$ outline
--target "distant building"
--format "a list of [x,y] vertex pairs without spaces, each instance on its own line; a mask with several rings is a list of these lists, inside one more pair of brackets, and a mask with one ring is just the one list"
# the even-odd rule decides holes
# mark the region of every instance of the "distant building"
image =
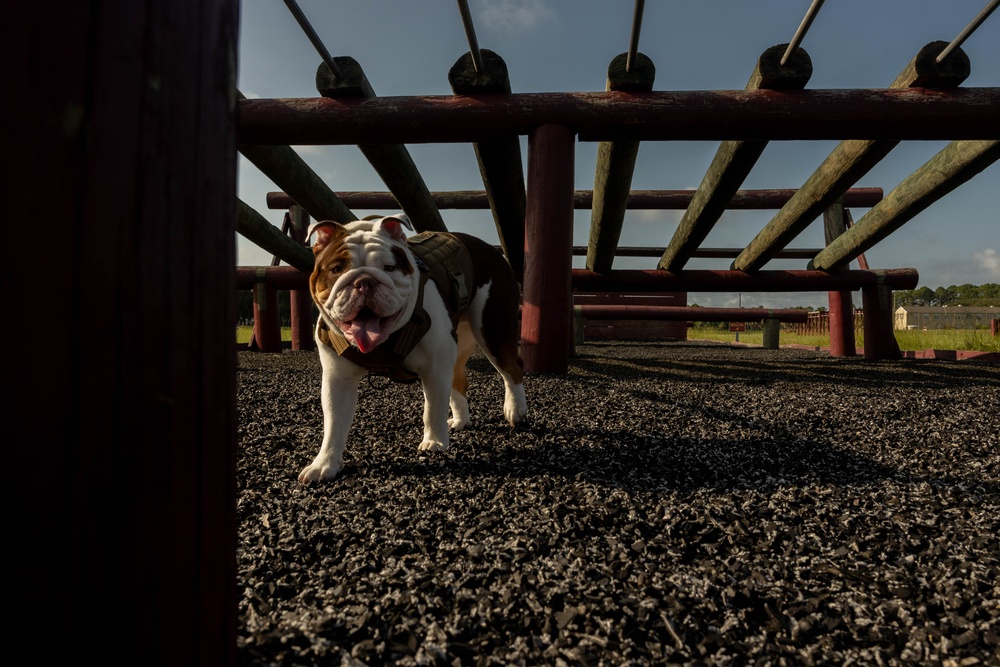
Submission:
[[973,307],[955,306],[933,307],[901,306],[894,311],[894,329],[899,330],[914,329],[921,330],[944,329],[977,329],[982,328],[989,329],[991,319],[1000,319],[1000,308],[994,307]]

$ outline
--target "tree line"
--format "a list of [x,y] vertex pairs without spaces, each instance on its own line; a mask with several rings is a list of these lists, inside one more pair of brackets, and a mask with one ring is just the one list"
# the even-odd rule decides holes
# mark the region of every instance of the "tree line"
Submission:
[[933,290],[928,287],[924,286],[914,290],[900,290],[894,292],[894,306],[940,307],[947,306],[960,306],[977,307],[1000,306],[1000,283],[988,283],[980,286],[965,284],[959,286],[939,287]]

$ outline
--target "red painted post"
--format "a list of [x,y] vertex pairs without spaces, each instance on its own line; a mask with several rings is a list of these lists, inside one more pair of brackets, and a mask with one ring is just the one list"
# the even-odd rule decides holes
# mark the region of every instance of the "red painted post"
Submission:
[[525,372],[567,373],[568,369],[572,331],[572,292],[571,288],[575,133],[569,128],[555,125],[544,125],[535,129],[529,136],[523,296],[521,350]]
[[[828,291],[829,319],[830,355],[834,357],[856,356],[856,349],[853,324],[853,301],[852,292],[845,290]],[[842,196],[825,209],[823,218],[825,242],[828,246],[847,230],[847,214]]]
[[829,310],[830,355],[834,357],[856,356],[856,345],[854,331],[854,318],[853,299],[851,291],[828,291]]
[[[315,349],[315,342],[312,334],[313,322],[312,299],[308,289],[299,289],[289,291],[290,308],[291,340],[291,350],[306,351]],[[310,217],[303,208],[297,205],[292,205],[288,213],[289,231],[290,237],[302,244],[307,244],[307,235]]]
[[892,291],[888,286],[875,284],[862,287],[862,303],[864,311],[864,358],[873,360],[890,359],[896,359],[902,357],[894,336],[892,317]]
[[254,322],[253,335],[250,345],[252,349],[270,353],[281,352],[280,322],[278,313],[277,292],[274,286],[261,282],[254,285],[253,292],[253,304]]

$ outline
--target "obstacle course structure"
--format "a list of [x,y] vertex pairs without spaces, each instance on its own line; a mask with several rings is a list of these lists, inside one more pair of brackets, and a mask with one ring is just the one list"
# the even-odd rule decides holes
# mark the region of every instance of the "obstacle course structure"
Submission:
[[[321,63],[316,82],[322,99],[241,100],[240,105],[241,151],[272,144],[358,144],[381,175],[383,169],[369,153],[370,144],[396,147],[409,143],[473,143],[484,184],[483,192],[429,193],[409,160],[399,159],[408,173],[399,186],[386,177],[387,193],[341,193],[337,198],[346,207],[412,211],[417,229],[441,229],[441,215],[427,215],[426,209],[488,207],[493,215],[502,249],[523,283],[522,352],[528,372],[566,372],[568,363],[574,289],[632,293],[673,290],[734,292],[830,290],[832,355],[855,355],[852,291],[861,290],[865,311],[865,357],[875,359],[899,357],[891,329],[891,290],[916,287],[916,270],[845,272],[849,264],[931,204],[1000,158],[999,90],[994,88],[960,89],[971,68],[958,42],[933,42],[923,47],[886,90],[804,90],[813,70],[809,55],[798,45],[820,6],[814,3],[792,41],[763,51],[744,91],[654,92],[655,66],[637,48],[643,3],[636,3],[629,51],[612,59],[604,93],[512,94],[504,62],[497,53],[479,49],[468,7],[459,3],[470,46],[448,75],[456,95],[375,99],[354,60],[334,57],[340,76]],[[698,189],[693,192],[633,192],[630,188],[640,141],[710,139],[722,142]],[[739,189],[770,141],[844,138],[803,185],[785,198],[774,192],[748,193]],[[902,140],[948,139],[953,142],[882,199],[863,202],[872,209],[851,226],[849,206],[863,196],[852,187]],[[669,243],[660,250],[658,268],[645,271],[613,269],[616,255],[654,255],[653,249],[618,247],[626,209],[663,206],[672,196],[683,202],[684,215]],[[777,213],[744,249],[710,249],[700,247],[723,213],[754,194],[773,205],[780,198]],[[808,251],[806,270],[777,272],[764,269],[769,260],[799,255],[787,245],[819,216],[824,217],[825,247]],[[599,142],[594,191],[573,190],[575,142]],[[586,247],[572,245],[573,210],[578,207],[591,208],[590,238]],[[734,256],[729,270],[704,272],[684,269],[691,257]],[[286,190],[268,195],[268,206],[307,206]],[[523,177],[518,136],[528,136],[527,177]],[[572,269],[573,254],[586,254],[586,269]]]

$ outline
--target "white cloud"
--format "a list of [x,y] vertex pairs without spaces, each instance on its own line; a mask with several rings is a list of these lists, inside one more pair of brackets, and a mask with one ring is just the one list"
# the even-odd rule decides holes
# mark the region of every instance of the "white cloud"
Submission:
[[973,260],[980,268],[984,273],[987,278],[995,280],[1000,278],[1000,252],[993,248],[986,249],[973,253]]
[[543,22],[553,17],[554,13],[545,0],[481,0],[479,10],[477,14],[483,25],[500,32],[511,33],[534,30]]

